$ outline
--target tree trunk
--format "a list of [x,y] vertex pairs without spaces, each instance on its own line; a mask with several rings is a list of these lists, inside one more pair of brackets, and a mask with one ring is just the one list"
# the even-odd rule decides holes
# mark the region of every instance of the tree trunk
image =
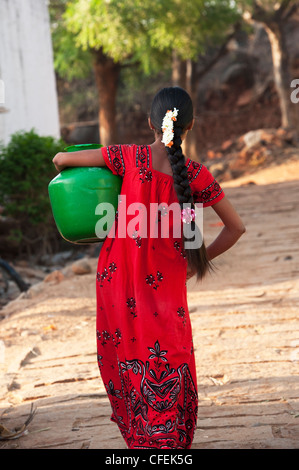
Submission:
[[181,59],[177,54],[178,53],[174,50],[172,54],[172,85],[174,86],[178,86],[184,89],[186,88],[186,61]]
[[[194,109],[194,115],[196,115],[197,101],[197,93],[199,82],[197,79],[196,70],[196,64],[189,58],[186,62],[186,90],[191,98],[193,103]],[[198,147],[197,143],[196,120],[195,122],[193,130],[188,132],[187,136],[184,142],[184,152],[186,156],[194,160],[198,160],[199,156]]]
[[120,64],[116,63],[112,59],[105,55],[101,49],[99,50],[94,50],[93,53],[94,61],[93,61],[95,76],[99,97],[99,125],[100,143],[104,146],[115,144],[117,142],[116,119],[116,99],[119,76],[121,68]]
[[289,57],[285,34],[287,27],[287,23],[297,9],[297,3],[290,0],[283,0],[278,3],[279,7],[273,11],[269,11],[258,2],[253,2],[253,9],[246,19],[249,23],[256,22],[262,24],[266,31],[271,45],[273,68],[274,78],[277,92],[279,97],[281,113],[281,125],[285,128],[297,129],[298,124],[297,111],[296,105],[291,100],[291,82],[292,80],[289,67]]
[[278,25],[264,25],[271,45],[274,77],[276,87],[279,98],[281,113],[281,125],[285,128],[296,128],[297,124],[295,104],[292,103],[290,96],[291,93],[290,88],[292,80],[289,69],[289,58],[284,31],[282,26]]
[[[173,54],[173,60],[172,77],[174,82],[175,78],[179,82],[184,83],[183,87],[189,94],[192,100],[194,107],[194,114],[196,117],[196,113],[198,98],[198,92],[200,81],[204,75],[206,75],[223,56],[227,53],[228,49],[227,47],[229,43],[239,31],[240,27],[239,23],[233,24],[233,31],[228,34],[220,48],[214,53],[212,57],[199,56],[197,62],[196,62],[191,59],[184,61],[184,69],[175,52]],[[183,150],[185,155],[194,160],[200,159],[198,147],[199,142],[198,135],[198,121],[195,120],[193,131],[189,132],[183,144]]]

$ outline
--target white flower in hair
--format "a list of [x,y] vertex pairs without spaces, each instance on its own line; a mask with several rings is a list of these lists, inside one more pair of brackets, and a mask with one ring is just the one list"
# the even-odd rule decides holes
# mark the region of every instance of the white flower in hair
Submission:
[[163,119],[162,124],[162,128],[161,126],[163,133],[162,142],[163,142],[165,146],[170,147],[173,145],[173,134],[174,136],[173,128],[173,124],[177,119],[176,120],[178,113],[179,110],[175,107],[173,111],[169,110],[166,113]]

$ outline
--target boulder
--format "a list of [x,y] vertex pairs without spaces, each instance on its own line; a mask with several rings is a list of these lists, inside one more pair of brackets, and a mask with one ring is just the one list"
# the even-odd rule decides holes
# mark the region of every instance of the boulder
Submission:
[[59,283],[64,280],[64,276],[62,272],[58,270],[55,270],[50,273],[44,278],[44,282],[52,282]]
[[78,260],[72,264],[72,270],[75,274],[80,275],[87,274],[91,273],[91,266],[86,259],[82,259]]

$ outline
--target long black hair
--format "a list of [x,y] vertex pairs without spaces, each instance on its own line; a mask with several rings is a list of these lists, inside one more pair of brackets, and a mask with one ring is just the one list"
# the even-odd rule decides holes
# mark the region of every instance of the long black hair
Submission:
[[[194,203],[185,163],[185,157],[182,150],[182,141],[181,137],[192,123],[193,119],[193,106],[192,101],[188,93],[183,89],[179,87],[168,87],[161,90],[157,93],[153,100],[150,113],[151,122],[154,127],[157,134],[162,134],[162,122],[165,115],[168,110],[178,109],[178,114],[177,119],[174,123],[173,132],[174,132],[173,143],[172,147],[165,147],[167,151],[173,174],[174,186],[181,208],[186,207],[187,204],[194,208]],[[185,250],[189,269],[197,275],[197,278],[202,278],[211,267],[203,240],[200,248],[186,248]],[[195,230],[199,231],[197,225],[193,223],[192,226],[193,235]],[[184,242],[188,241],[184,233]]]

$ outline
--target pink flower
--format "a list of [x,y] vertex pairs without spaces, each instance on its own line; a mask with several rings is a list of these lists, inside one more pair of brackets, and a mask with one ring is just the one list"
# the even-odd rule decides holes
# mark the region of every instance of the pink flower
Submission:
[[185,223],[189,224],[193,221],[195,220],[195,210],[190,208],[186,208],[182,210],[181,214],[182,222]]

